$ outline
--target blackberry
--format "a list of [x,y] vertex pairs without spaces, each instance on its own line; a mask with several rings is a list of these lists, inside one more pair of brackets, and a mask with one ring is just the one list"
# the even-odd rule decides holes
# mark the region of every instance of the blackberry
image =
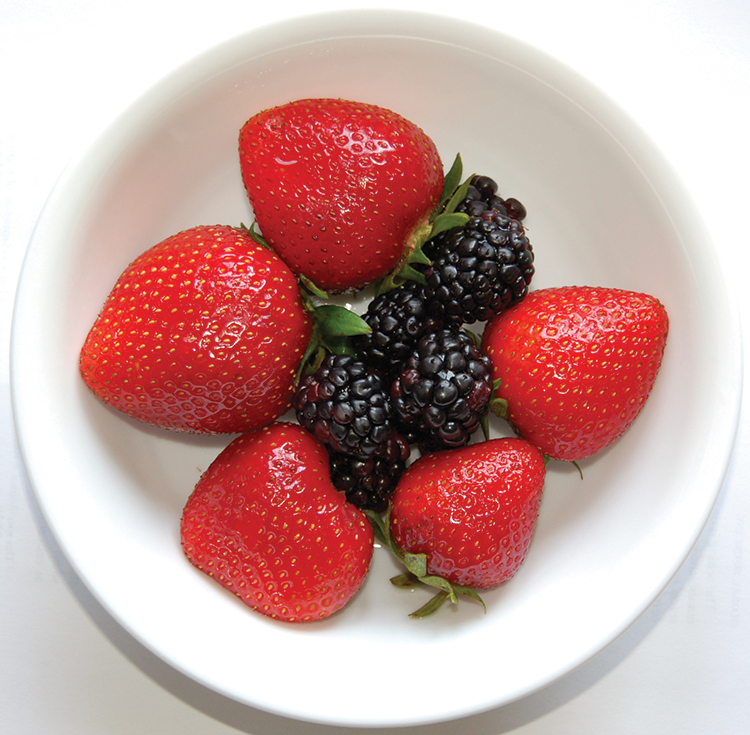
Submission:
[[408,281],[380,295],[371,301],[363,318],[372,329],[371,333],[353,338],[352,344],[359,359],[389,375],[396,373],[402,362],[407,358],[422,335],[436,330],[442,326],[437,317],[428,313],[426,302],[426,292],[424,286],[414,281]]
[[527,213],[523,204],[515,198],[508,198],[504,199],[497,194],[498,186],[494,180],[487,176],[476,175],[472,178],[465,199],[457,206],[456,211],[465,213],[471,216],[479,214],[488,209],[493,209],[518,221],[525,219]]
[[491,393],[490,362],[467,333],[456,329],[446,328],[420,338],[416,348],[404,364],[400,376],[392,383],[391,396],[396,419],[405,432],[416,436],[420,445],[429,449],[463,446],[468,443],[471,435],[479,428],[482,416],[486,413]]
[[386,443],[384,455],[363,459],[336,452],[330,452],[330,460],[331,480],[335,487],[345,493],[347,500],[361,510],[385,511],[401,476],[405,470],[407,461],[410,455],[410,447],[408,442],[398,434],[394,432]]
[[387,441],[393,430],[391,405],[385,386],[379,373],[362,362],[348,355],[328,355],[316,372],[302,379],[295,394],[293,403],[298,422],[332,450],[363,459],[367,459],[385,451]]
[[520,222],[494,209],[488,209],[470,217],[464,226],[441,233],[427,243],[425,252],[433,263],[425,271],[429,311],[447,324],[470,324],[477,321],[483,321],[515,304],[525,297],[535,271],[533,249]]

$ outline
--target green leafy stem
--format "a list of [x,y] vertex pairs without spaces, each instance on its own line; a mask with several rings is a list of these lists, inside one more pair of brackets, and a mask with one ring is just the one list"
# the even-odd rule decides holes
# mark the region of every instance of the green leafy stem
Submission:
[[408,280],[412,280],[425,284],[425,276],[418,266],[430,266],[431,262],[422,249],[426,242],[442,232],[463,226],[470,218],[467,214],[454,211],[465,198],[471,181],[471,176],[462,183],[463,163],[459,153],[445,176],[443,188],[439,202],[428,220],[414,232],[405,250],[405,256],[397,268],[377,285],[376,295],[383,293]]
[[406,572],[395,576],[390,581],[394,586],[402,588],[411,588],[417,586],[424,585],[438,589],[437,593],[426,603],[418,609],[409,615],[414,618],[424,618],[433,614],[447,601],[457,605],[460,596],[468,597],[480,603],[486,614],[486,606],[480,595],[474,589],[452,583],[439,576],[428,574],[427,556],[422,553],[412,553],[401,549],[392,538],[390,532],[390,506],[385,518],[373,511],[366,511],[367,516],[373,528],[374,535],[380,543],[389,548],[406,568]]

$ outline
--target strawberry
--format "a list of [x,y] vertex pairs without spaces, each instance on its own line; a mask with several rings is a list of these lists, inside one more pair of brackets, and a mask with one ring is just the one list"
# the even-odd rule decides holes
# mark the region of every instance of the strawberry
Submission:
[[199,480],[184,509],[181,521],[181,539],[185,554],[192,563],[261,614],[289,622],[303,622],[325,618],[342,608],[360,588],[368,571],[373,549],[373,531],[364,514],[353,506],[331,484],[326,450],[316,439],[297,424],[278,422],[236,438],[223,450]]
[[546,466],[542,454],[526,440],[513,437],[505,437],[424,455],[412,464],[402,476],[393,495],[386,522],[382,525],[375,514],[368,514],[379,535],[405,564],[409,572],[393,579],[394,584],[407,586],[418,581],[440,589],[437,595],[413,615],[419,617],[433,613],[446,598],[457,602],[456,594],[465,594],[481,601],[476,591],[492,588],[508,580],[516,573],[526,556],[536,525],[546,474]]
[[226,226],[200,226],[175,234],[141,254],[120,276],[86,338],[80,353],[80,370],[85,382],[101,400],[137,420],[168,429],[199,433],[231,433],[250,430],[269,423],[289,409],[296,375],[312,333],[312,318],[302,300],[296,277],[277,256],[254,241],[247,231]]
[[570,461],[587,458],[611,444],[627,430],[642,409],[651,391],[661,364],[668,333],[668,315],[663,305],[651,295],[610,288],[568,286],[531,292],[522,302],[496,317],[484,328],[483,347],[493,364],[493,380],[497,386],[492,409],[506,417],[518,433],[534,444],[548,457]]
[[252,117],[242,126],[239,137],[240,172],[262,236],[293,270],[330,294],[357,290],[393,271],[430,229],[430,218],[441,199],[444,180],[442,163],[434,143],[419,127],[392,111],[374,105],[338,99],[303,99],[262,111]]

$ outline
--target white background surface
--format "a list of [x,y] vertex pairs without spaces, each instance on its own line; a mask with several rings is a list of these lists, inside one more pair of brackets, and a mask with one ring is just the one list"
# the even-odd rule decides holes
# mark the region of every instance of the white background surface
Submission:
[[[46,198],[67,161],[143,90],[188,58],[243,30],[311,10],[390,6],[386,3],[334,2],[261,6],[240,0],[214,0],[211,4],[169,0],[4,0],[0,6],[0,243],[0,578],[0,731],[9,735],[178,734],[320,735],[337,729],[278,718],[234,704],[179,676],[138,645],[88,596],[36,524],[13,434],[9,397],[8,348],[13,295],[26,244]],[[480,17],[477,4],[400,1],[394,7],[459,14],[528,41],[575,68],[606,91],[648,131],[682,175],[711,228],[745,323],[750,319],[747,258],[750,155],[750,5],[743,0],[632,0],[628,3],[586,0],[520,0],[485,3]],[[667,590],[633,627],[595,659],[548,688],[509,706],[456,722],[405,730],[434,735],[530,735],[709,734],[737,735],[750,731],[750,504],[747,487],[750,417],[745,407],[734,456],[720,501],[697,547]],[[379,697],[400,696],[392,678],[403,664],[408,675],[418,675],[419,662],[390,662],[373,668],[372,679],[361,684],[373,690],[373,708]],[[451,675],[460,675],[460,652],[447,652],[446,689],[435,696],[449,696]],[[711,401],[712,386],[706,385],[685,400]]]

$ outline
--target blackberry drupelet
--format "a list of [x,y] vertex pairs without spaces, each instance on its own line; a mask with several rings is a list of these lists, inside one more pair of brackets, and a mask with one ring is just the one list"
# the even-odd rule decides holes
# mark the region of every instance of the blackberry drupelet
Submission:
[[337,452],[330,452],[330,461],[331,479],[334,486],[345,494],[347,500],[361,510],[385,511],[397,484],[406,467],[407,461],[410,455],[410,446],[406,440],[394,432],[386,443],[385,451],[382,455],[366,459],[362,459]]
[[489,209],[470,217],[465,225],[440,234],[427,243],[424,250],[433,263],[425,271],[429,312],[447,324],[459,325],[483,321],[503,311],[525,297],[535,271],[533,249],[520,222],[493,209]]
[[362,362],[348,355],[328,355],[316,372],[302,379],[295,394],[293,403],[298,422],[315,436],[331,450],[364,459],[383,453],[393,429],[391,403],[380,374]]
[[407,358],[422,335],[436,330],[442,326],[437,317],[428,313],[426,305],[426,294],[424,286],[414,281],[408,281],[380,295],[371,301],[363,318],[372,329],[371,333],[354,337],[352,343],[358,358],[373,367],[380,369],[388,376],[393,376],[398,370],[402,362]]
[[525,218],[527,213],[523,204],[515,198],[504,199],[497,194],[498,186],[494,180],[487,176],[476,175],[472,178],[465,199],[457,206],[456,211],[468,214],[471,216],[479,214],[488,209],[493,209],[514,219],[521,221]]
[[417,438],[417,443],[428,450],[464,446],[480,426],[482,417],[487,412],[491,391],[491,363],[468,334],[457,329],[447,328],[420,338],[416,348],[404,364],[400,376],[392,383],[391,396],[396,419],[404,433]]

